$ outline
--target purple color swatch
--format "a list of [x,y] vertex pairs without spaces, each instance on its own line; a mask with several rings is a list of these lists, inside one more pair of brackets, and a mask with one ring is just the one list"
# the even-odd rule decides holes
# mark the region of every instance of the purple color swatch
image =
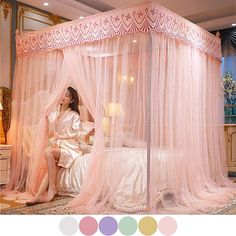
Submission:
[[109,216],[107,217],[102,218],[99,224],[99,226],[100,232],[104,234],[105,235],[112,235],[117,231],[118,225],[116,220],[112,217]]

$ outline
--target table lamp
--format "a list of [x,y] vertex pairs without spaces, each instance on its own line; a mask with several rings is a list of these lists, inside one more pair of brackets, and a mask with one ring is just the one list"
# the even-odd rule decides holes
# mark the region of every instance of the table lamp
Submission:
[[3,120],[2,115],[3,107],[0,101],[0,144],[5,144],[6,141],[5,136],[4,130],[3,127]]
[[103,120],[103,130],[105,127],[106,133],[109,133],[112,145],[113,146],[115,146],[115,138],[117,138],[118,137],[117,132],[118,132],[116,122],[117,124],[117,119],[122,116],[123,116],[123,108],[121,104],[119,103],[108,103],[105,109],[105,117]]

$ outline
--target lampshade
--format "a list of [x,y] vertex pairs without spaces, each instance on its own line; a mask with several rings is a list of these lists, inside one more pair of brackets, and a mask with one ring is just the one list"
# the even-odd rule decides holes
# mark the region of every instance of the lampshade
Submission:
[[121,104],[119,103],[108,103],[108,104],[105,109],[105,116],[110,117],[115,117],[123,115],[123,109]]
[[104,117],[102,121],[102,124],[103,130],[105,133],[109,133],[109,118],[108,117]]
[[5,136],[4,129],[3,128],[3,124],[2,113],[3,107],[0,101],[0,112],[1,110],[0,115],[0,144],[5,144],[6,141]]

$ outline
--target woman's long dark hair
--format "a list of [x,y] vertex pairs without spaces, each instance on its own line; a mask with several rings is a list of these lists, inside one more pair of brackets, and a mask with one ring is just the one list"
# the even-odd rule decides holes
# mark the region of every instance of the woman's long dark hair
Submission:
[[69,105],[69,106],[72,110],[76,112],[80,115],[80,113],[78,107],[79,103],[79,99],[77,91],[73,88],[72,87],[68,87],[68,89],[67,89],[69,92],[71,96],[72,101]]

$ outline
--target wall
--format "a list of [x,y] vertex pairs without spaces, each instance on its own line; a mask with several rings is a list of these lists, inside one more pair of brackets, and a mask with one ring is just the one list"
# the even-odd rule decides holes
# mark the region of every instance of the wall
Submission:
[[18,29],[20,34],[31,31],[37,30],[51,26],[61,23],[66,22],[67,20],[59,16],[54,15],[31,7],[30,6],[18,3],[17,25],[17,29]]
[[3,106],[3,123],[5,134],[8,130],[10,125],[11,98],[11,94],[13,82],[14,74],[14,67],[16,59],[15,44],[15,33],[23,34],[22,33],[40,29],[61,23],[66,22],[67,20],[59,16],[54,15],[18,2],[14,0],[0,0],[0,101]]
[[22,33],[47,27],[57,24],[62,23],[67,21],[67,19],[43,11],[15,1],[13,0],[0,0],[0,87],[4,87],[12,90],[12,84],[14,71],[14,67],[16,58],[15,47],[15,32]]
[[9,3],[1,1],[0,4],[0,66],[0,87],[5,87],[10,89],[11,88],[12,78],[12,63],[11,65],[12,59],[12,36],[11,38],[12,30],[12,5]]

